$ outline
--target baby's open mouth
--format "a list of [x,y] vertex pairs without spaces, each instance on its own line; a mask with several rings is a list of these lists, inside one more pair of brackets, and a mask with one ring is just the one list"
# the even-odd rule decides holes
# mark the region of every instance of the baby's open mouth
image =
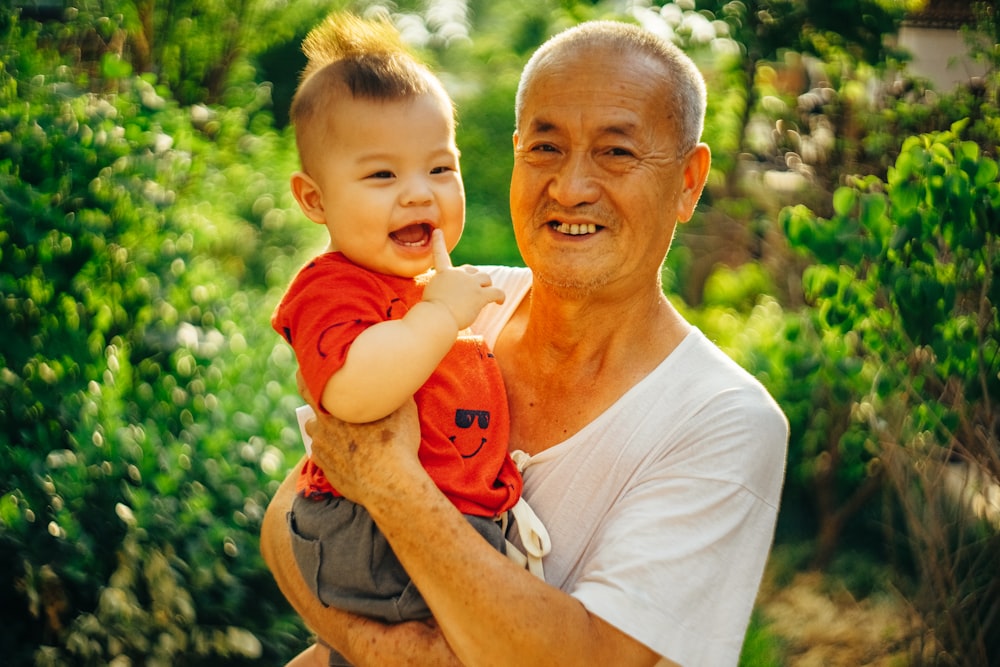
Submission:
[[415,223],[390,233],[390,237],[397,243],[406,246],[416,247],[425,245],[429,243],[433,229],[429,223]]

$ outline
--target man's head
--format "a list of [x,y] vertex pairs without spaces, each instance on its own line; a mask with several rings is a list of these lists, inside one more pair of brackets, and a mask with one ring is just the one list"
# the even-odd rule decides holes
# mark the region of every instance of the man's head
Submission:
[[658,282],[660,266],[668,250],[677,222],[690,219],[708,174],[711,153],[699,140],[705,111],[705,82],[687,55],[637,26],[610,22],[594,22],[580,25],[552,38],[537,51],[524,69],[516,100],[515,155],[511,189],[511,213],[519,249],[539,282],[578,292],[617,285],[626,294]]
[[354,262],[377,272],[413,277],[432,265],[430,237],[433,228],[442,228],[449,251],[458,243],[464,224],[464,196],[455,141],[454,107],[439,80],[405,50],[393,25],[380,21],[365,21],[348,14],[335,14],[307,35],[302,48],[310,59],[291,107],[302,169],[291,177],[292,192],[307,217],[327,227],[331,239],[330,250],[338,250]]
[[589,51],[605,49],[620,56],[628,53],[647,57],[661,66],[657,79],[649,82],[650,87],[662,92],[662,113],[676,119],[681,153],[685,152],[700,140],[703,129],[706,106],[706,87],[703,77],[689,57],[677,47],[637,25],[608,21],[594,21],[581,24],[556,35],[543,44],[533,55],[523,70],[518,89],[515,104],[516,127],[520,128],[525,92],[530,86],[536,72],[561,59],[576,59]]

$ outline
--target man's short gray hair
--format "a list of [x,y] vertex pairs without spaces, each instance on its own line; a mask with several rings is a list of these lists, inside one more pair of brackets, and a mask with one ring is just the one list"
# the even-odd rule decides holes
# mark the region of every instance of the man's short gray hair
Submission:
[[671,91],[668,99],[663,100],[663,111],[667,114],[679,114],[677,129],[683,153],[688,151],[700,140],[703,129],[707,95],[704,78],[691,59],[675,45],[636,25],[612,21],[593,21],[583,23],[556,34],[539,47],[523,69],[515,100],[515,124],[519,128],[527,90],[535,76],[551,59],[566,55],[570,51],[586,52],[597,47],[605,47],[622,54],[630,53],[646,56],[661,64],[664,80],[661,89]]

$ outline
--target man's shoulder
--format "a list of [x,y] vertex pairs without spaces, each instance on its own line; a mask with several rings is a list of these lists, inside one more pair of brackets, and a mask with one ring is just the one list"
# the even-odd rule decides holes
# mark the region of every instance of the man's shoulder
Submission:
[[495,265],[484,265],[476,267],[481,271],[487,273],[490,277],[494,285],[502,289],[506,286],[510,287],[530,284],[531,280],[531,273],[529,269],[525,267],[519,267]]
[[679,349],[682,353],[667,371],[676,391],[680,393],[688,415],[695,421],[705,420],[719,429],[728,423],[733,426],[751,427],[778,443],[783,443],[787,436],[787,419],[780,407],[761,381],[730,357],[699,330],[694,329]]
[[739,364],[698,328],[693,328],[684,341],[686,347],[679,364],[685,371],[694,374],[710,385],[718,385],[734,389],[742,389],[749,392],[767,392],[760,380]]

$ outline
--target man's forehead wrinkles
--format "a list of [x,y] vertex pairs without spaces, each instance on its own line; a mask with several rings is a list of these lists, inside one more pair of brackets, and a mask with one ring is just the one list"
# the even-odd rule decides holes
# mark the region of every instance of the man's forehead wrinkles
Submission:
[[620,119],[601,121],[590,121],[585,117],[574,118],[571,122],[565,122],[561,123],[541,115],[537,115],[532,118],[528,128],[532,132],[541,134],[550,133],[570,132],[570,124],[580,127],[589,135],[596,137],[608,135],[626,137],[634,137],[639,127],[639,124],[628,120]]
[[553,122],[535,116],[532,118],[528,129],[533,132],[538,133],[544,133],[553,132],[558,129],[557,125]]

